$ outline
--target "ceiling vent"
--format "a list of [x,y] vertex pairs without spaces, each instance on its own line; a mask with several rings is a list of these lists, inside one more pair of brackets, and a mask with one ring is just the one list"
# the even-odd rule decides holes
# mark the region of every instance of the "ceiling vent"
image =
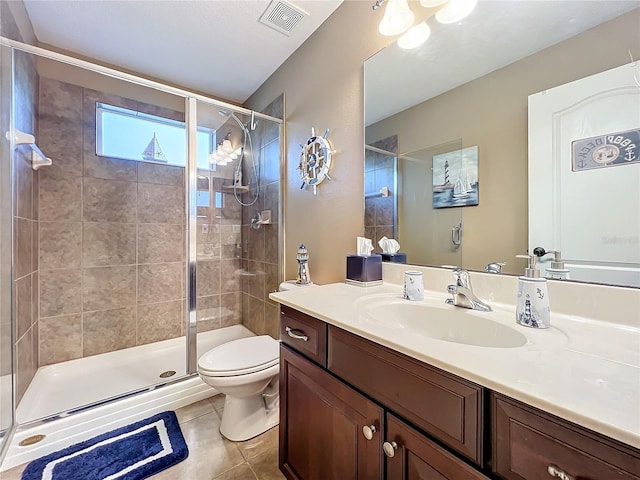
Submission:
[[293,30],[305,16],[309,16],[309,14],[300,8],[285,0],[273,0],[258,21],[285,35],[290,36]]

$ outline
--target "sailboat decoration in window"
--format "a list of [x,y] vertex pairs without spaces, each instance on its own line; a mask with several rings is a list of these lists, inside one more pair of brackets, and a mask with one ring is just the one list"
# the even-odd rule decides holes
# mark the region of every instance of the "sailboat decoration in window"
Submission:
[[143,152],[142,155],[143,160],[155,162],[160,162],[167,163],[168,161],[161,148],[157,139],[155,132],[154,131],[153,137]]
[[300,188],[302,189],[308,186],[312,186],[314,195],[317,195],[317,186],[325,179],[331,180],[329,172],[331,166],[332,154],[336,152],[332,150],[327,138],[329,134],[329,129],[326,130],[323,136],[316,136],[314,127],[312,130],[312,135],[304,145],[300,143],[301,151],[300,162],[298,168],[301,172],[301,176],[303,181]]

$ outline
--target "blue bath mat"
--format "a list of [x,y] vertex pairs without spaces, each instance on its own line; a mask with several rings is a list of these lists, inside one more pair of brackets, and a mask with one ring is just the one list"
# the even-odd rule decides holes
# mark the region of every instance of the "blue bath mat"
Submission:
[[101,435],[38,459],[29,464],[22,474],[22,480],[139,480],[147,478],[180,462],[188,457],[188,449],[174,412],[164,412],[135,423]]

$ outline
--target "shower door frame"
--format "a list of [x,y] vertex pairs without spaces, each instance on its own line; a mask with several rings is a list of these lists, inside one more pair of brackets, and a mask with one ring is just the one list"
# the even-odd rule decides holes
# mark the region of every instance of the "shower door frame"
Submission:
[[[284,123],[282,119],[185,90],[114,69],[34,46],[19,42],[0,36],[0,45],[11,48],[12,57],[16,50],[59,62],[124,81],[170,94],[183,98],[185,102],[185,123],[187,135],[187,160],[185,168],[185,212],[186,216],[185,221],[186,238],[185,247],[185,333],[186,349],[185,360],[186,370],[184,376],[148,386],[55,414],[51,416],[19,424],[15,418],[15,392],[12,398],[13,427],[9,435],[9,441],[17,429],[28,428],[49,422],[53,419],[86,411],[86,410],[154,389],[180,382],[197,374],[197,296],[196,287],[197,269],[196,248],[197,204],[197,102],[211,105],[242,114],[249,115],[279,124],[280,142],[280,169],[282,181],[284,163],[283,159]],[[13,393],[16,389],[15,380],[15,361],[12,365]],[[282,249],[279,248],[280,270],[284,267]],[[280,211],[282,214],[282,191],[280,191]],[[15,348],[12,337],[12,356],[15,357]],[[13,115],[11,115],[10,124],[13,132]],[[13,311],[11,322],[15,324],[15,315]]]

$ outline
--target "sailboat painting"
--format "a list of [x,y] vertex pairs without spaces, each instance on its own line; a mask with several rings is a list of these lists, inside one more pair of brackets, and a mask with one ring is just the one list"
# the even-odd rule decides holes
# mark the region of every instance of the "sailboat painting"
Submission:
[[478,145],[433,156],[433,209],[467,206],[474,206],[479,204],[478,159]]

